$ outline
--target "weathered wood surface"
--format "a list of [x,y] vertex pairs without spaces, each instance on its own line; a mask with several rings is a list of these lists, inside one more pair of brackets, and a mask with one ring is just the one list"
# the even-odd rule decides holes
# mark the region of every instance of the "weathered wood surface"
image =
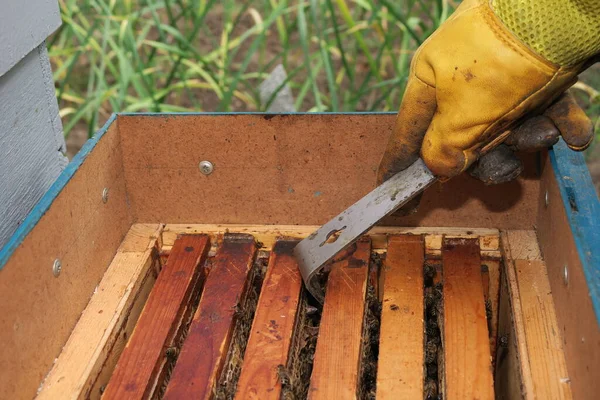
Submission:
[[[535,233],[531,231],[516,231],[503,234],[502,239],[505,257],[508,288],[511,298],[513,319],[522,321],[522,325],[516,330],[519,353],[520,368],[523,382],[523,393],[526,399],[542,398],[553,399],[572,399],[569,374],[567,370],[561,335],[558,326],[546,266],[541,258]],[[527,356],[521,356],[526,352]]]
[[166,359],[165,351],[167,347],[172,346],[191,297],[203,280],[201,267],[210,247],[208,237],[203,235],[187,235],[179,238],[175,243],[173,251],[161,272],[143,310],[136,327],[119,360],[103,396],[104,399],[140,399],[150,397],[155,393],[161,377]]
[[460,399],[494,399],[493,377],[485,307],[481,276],[481,266],[478,241],[465,239],[446,240],[442,252],[444,291],[443,297],[444,319],[443,334],[444,356],[444,379],[443,383],[444,397],[449,400]]
[[[67,164],[67,160],[63,153],[65,146],[57,102],[54,96],[54,83],[45,43],[39,44],[45,37],[32,48],[30,53],[4,75],[1,72],[2,65],[7,59],[7,51],[3,51],[0,60],[0,171],[3,171],[0,183],[0,249],[4,245],[33,207],[45,193]],[[4,20],[10,20],[3,1],[0,13],[0,50],[6,42]],[[21,14],[37,14],[38,10],[32,5],[26,8],[36,11]],[[8,0],[16,6],[20,2]],[[23,26],[20,30],[30,28]],[[25,9],[19,5],[19,9]]]
[[17,63],[41,45],[45,46],[44,41],[62,24],[58,2],[51,0],[29,0],[25,8],[20,0],[3,0],[1,5],[2,9],[0,13],[0,51],[2,55],[0,59],[0,77],[17,65]]
[[178,360],[175,366],[164,397],[165,400],[190,398],[199,399],[210,399],[223,367],[228,350],[236,318],[236,309],[244,295],[244,292],[252,282],[248,282],[249,273],[253,263],[256,247],[254,239],[248,235],[226,235],[222,244],[214,260],[213,266],[207,278],[199,305],[192,321]]
[[286,366],[289,358],[291,344],[302,285],[302,280],[292,251],[297,241],[278,241],[273,247],[258,303],[245,354],[241,373],[237,387],[236,399],[279,400],[282,389],[278,373],[280,365]]
[[327,399],[355,399],[358,392],[358,378],[364,314],[365,310],[365,300],[369,270],[370,250],[370,240],[364,239],[356,243],[356,250],[333,264],[327,283],[326,294],[315,353],[308,398],[312,400]]
[[131,334],[155,279],[153,265],[157,260],[157,248],[161,225],[153,224],[143,225],[134,225],[125,238],[113,260],[50,372],[46,378],[37,397],[38,400],[63,398],[76,399],[100,397],[99,387],[105,385],[128,338]]
[[392,236],[389,240],[388,249],[384,267],[383,300],[377,378],[377,399],[415,399],[423,397],[423,373],[424,357],[423,348],[424,334],[423,330],[424,306],[423,299],[424,291],[423,280],[424,242],[422,236]]

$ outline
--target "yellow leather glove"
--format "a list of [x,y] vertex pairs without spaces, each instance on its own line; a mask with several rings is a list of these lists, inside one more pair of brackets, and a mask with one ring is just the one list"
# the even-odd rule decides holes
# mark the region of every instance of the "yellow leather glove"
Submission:
[[[496,14],[489,0],[466,0],[457,9],[454,14],[429,37],[416,52],[411,64],[411,71],[394,130],[391,135],[378,172],[380,182],[409,166],[420,155],[435,175],[443,179],[460,174],[486,153],[515,134],[508,142],[514,147],[529,150],[536,149],[528,142],[537,142],[531,138],[539,137],[542,143],[552,145],[559,133],[573,150],[583,150],[590,144],[593,134],[592,124],[570,95],[562,95],[577,79],[577,75],[591,65],[593,57],[600,52],[600,36],[597,31],[589,40],[583,40],[586,49],[577,48],[557,51],[552,43],[534,44],[555,38],[535,37],[535,28],[519,31],[523,39],[515,34]],[[529,23],[518,19],[515,15],[526,18],[527,12],[518,7],[533,9],[540,3],[565,2],[569,4],[587,2],[600,12],[600,0],[540,0],[536,2],[512,0],[494,0],[493,5],[499,9],[508,4],[517,8],[503,7],[516,25]],[[572,23],[579,24],[583,20],[575,19]],[[581,8],[576,4],[573,13]]]

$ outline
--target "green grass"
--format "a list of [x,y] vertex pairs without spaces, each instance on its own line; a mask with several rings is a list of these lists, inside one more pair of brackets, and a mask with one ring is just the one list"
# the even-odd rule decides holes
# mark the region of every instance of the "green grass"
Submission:
[[401,100],[412,52],[449,14],[456,4],[447,0],[353,0],[308,0],[304,1],[270,0],[248,1],[216,0],[59,0],[64,24],[49,41],[49,52],[53,66],[65,135],[69,135],[72,130],[86,128],[90,136],[113,111],[264,111],[270,104],[261,104],[258,86],[277,64],[284,64],[299,111],[315,111],[396,110]]
[[[65,135],[84,130],[91,136],[114,111],[265,111],[275,96],[261,104],[258,87],[277,64],[284,64],[298,111],[397,111],[404,90],[411,56],[417,47],[451,14],[459,1],[445,0],[259,0],[252,1],[214,0],[59,0],[64,24],[48,41]],[[600,111],[600,70],[595,71],[575,90],[598,126]]]

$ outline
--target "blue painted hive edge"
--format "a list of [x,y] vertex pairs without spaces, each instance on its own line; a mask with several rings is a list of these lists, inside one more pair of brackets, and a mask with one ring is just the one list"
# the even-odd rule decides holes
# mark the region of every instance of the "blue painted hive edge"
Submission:
[[591,299],[597,320],[600,324],[600,202],[584,159],[583,154],[570,149],[562,139],[550,150],[550,158],[559,188],[567,217],[569,222],[588,287],[589,294]]

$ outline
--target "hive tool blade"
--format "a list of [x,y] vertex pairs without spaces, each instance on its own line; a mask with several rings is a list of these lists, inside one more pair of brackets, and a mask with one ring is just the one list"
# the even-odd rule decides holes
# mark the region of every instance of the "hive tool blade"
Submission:
[[310,235],[298,243],[294,249],[294,254],[299,266],[303,280],[309,292],[322,304],[324,300],[324,292],[317,280],[317,274],[334,256],[354,243],[383,218],[392,213],[423,191],[437,180],[425,164],[422,159],[418,159],[415,163],[390,178],[347,209],[332,219]]

